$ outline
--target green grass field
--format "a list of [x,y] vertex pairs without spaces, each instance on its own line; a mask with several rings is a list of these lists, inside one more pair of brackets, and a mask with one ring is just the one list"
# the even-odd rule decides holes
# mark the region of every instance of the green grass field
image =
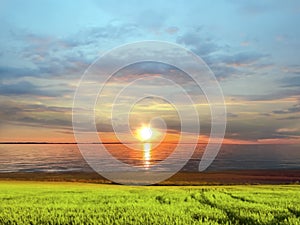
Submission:
[[134,187],[111,185],[81,183],[6,181],[0,181],[0,224],[268,224],[272,225],[277,224],[300,224],[300,185],[295,185],[219,186],[160,186]]

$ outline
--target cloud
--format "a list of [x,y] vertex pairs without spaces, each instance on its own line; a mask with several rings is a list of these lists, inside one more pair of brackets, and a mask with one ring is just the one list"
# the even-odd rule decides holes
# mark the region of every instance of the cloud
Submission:
[[210,63],[210,67],[211,69],[214,73],[216,77],[220,80],[231,77],[240,76],[244,74],[244,73],[239,70],[238,69],[231,66],[228,66],[221,63]]
[[202,57],[209,55],[218,51],[220,48],[213,39],[207,37],[205,38],[203,34],[198,31],[190,31],[181,36],[180,35],[177,39],[177,43],[184,45],[190,49],[192,51]]
[[267,117],[269,117],[274,116],[270,113],[260,113],[259,115]]
[[294,65],[289,65],[284,67],[281,69],[283,73],[294,75],[300,75],[300,66],[298,65],[292,64]]
[[236,67],[247,66],[251,65],[256,63],[262,59],[268,56],[267,54],[263,54],[255,52],[240,52],[230,55],[222,55],[218,57],[220,62],[221,62],[228,65]]
[[7,79],[15,79],[20,77],[33,76],[40,76],[37,74],[39,74],[37,70],[21,67],[14,67],[4,66],[0,66],[0,80]]
[[11,101],[1,101],[1,105],[0,116],[1,120],[4,120],[9,123],[20,124],[29,126],[60,127],[64,127],[71,130],[71,116],[72,108],[68,107],[51,106],[47,106],[42,104],[27,104],[19,102]]
[[[227,47],[217,45],[217,42],[204,32],[203,28],[196,29],[198,30],[189,31],[182,35],[177,37],[176,43],[183,45],[189,49],[194,53],[200,56],[205,62],[213,71],[217,78],[221,79],[236,75],[240,73],[237,69],[229,65],[226,65],[220,57],[221,52],[225,50]],[[224,53],[222,56],[225,57]]]
[[88,27],[65,37],[58,37],[47,35],[38,34],[24,30],[14,30],[11,34],[11,39],[17,42],[16,46],[18,54],[14,53],[16,58],[20,58],[21,61],[26,62],[25,64],[13,67],[0,67],[0,73],[1,79],[11,79],[15,77],[43,77],[45,78],[62,76],[67,77],[81,76],[91,63],[99,56],[99,52],[106,50],[107,47],[114,47],[118,41],[121,45],[128,38],[139,35],[139,29],[136,25],[114,20],[103,26]]
[[65,113],[71,113],[72,108],[70,107],[48,106],[40,104],[27,104],[22,110],[25,112],[33,112],[37,113],[48,112]]
[[276,130],[276,132],[281,133],[294,133],[299,131],[299,129],[297,128],[280,128]]
[[28,126],[36,126],[41,127],[39,126],[52,127],[63,127],[67,129],[71,129],[72,123],[71,118],[67,119],[53,118],[54,117],[48,118],[39,118],[35,116],[29,116],[27,117],[22,117],[15,121],[14,122],[25,124]]
[[286,139],[293,138],[292,135],[299,135],[299,128],[293,127],[293,123],[289,123],[291,127],[288,127],[286,121],[278,121],[274,116],[262,117],[258,117],[254,118],[253,116],[240,116],[239,119],[228,120],[226,131],[226,137],[239,140],[250,140],[254,141],[262,139]]
[[[265,94],[260,94],[242,95],[230,95],[236,99],[242,100],[245,101],[267,101],[278,100],[286,98],[293,96],[294,97],[300,97],[300,90],[298,89],[283,89]],[[275,114],[276,112],[278,110],[275,110]],[[280,109],[279,112],[280,114]]]
[[279,118],[276,120],[299,120],[300,118],[300,116],[288,116],[290,117]]
[[62,96],[70,91],[66,89],[57,91],[57,89],[49,87],[50,86],[43,87],[35,85],[27,81],[21,81],[14,83],[10,84],[6,84],[0,83],[0,95],[9,96],[13,95],[22,96],[26,95],[33,96],[38,96],[55,97]]
[[263,54],[255,52],[237,52],[232,54],[226,53],[227,54],[222,53],[218,53],[211,57],[204,58],[207,63],[218,78],[221,79],[233,77],[239,77],[253,75],[258,73],[271,66],[272,64],[264,61],[267,59],[268,54]]
[[299,87],[300,85],[300,76],[294,76],[292,77],[287,77],[281,80],[281,84],[282,83],[284,84],[280,86],[285,87]]
[[295,113],[299,113],[300,111],[300,105],[296,105],[292,107],[287,109],[281,110],[277,110],[271,111],[275,114],[286,114]]
[[173,35],[179,32],[179,28],[174,26],[173,27],[169,27],[164,30],[168,33],[168,34]]
[[227,115],[228,118],[237,118],[239,116],[236,114],[228,112]]
[[285,74],[288,75],[283,78],[278,80],[278,81],[281,85],[281,87],[286,88],[288,87],[293,88],[298,88],[300,85],[300,66],[298,65],[292,64],[294,65],[289,65],[284,67],[280,70]]
[[270,61],[270,54],[264,53],[259,52],[254,50],[248,51],[241,51],[240,48],[228,45],[229,44],[219,44],[220,42],[204,31],[203,27],[196,30],[188,31],[182,35],[177,37],[177,43],[181,44],[185,46],[203,59],[211,69],[214,73],[218,79],[222,79],[239,76],[246,76],[265,72],[265,69],[269,68],[273,65]]
[[157,85],[163,86],[167,83],[162,80],[158,84],[156,79],[155,84],[151,83],[151,80],[160,77],[173,81],[179,85],[184,87],[189,90],[195,88],[195,83],[192,78],[181,70],[174,66],[158,62],[144,62],[132,64],[115,73],[111,81],[114,82],[131,82],[139,78],[147,78],[148,82],[147,84],[156,86]]
[[13,101],[9,101],[5,100],[7,101],[2,101],[0,102],[3,107],[1,107],[0,113],[5,115],[8,116],[13,116],[17,114],[28,113],[34,112],[39,113],[71,113],[72,109],[71,107],[53,106],[49,106],[41,104],[27,104],[20,102]]
[[300,5],[298,1],[278,2],[275,5],[273,1],[248,1],[230,0],[230,2],[231,2],[237,6],[237,9],[240,14],[253,17],[255,16],[264,15],[269,12],[277,13],[276,12],[276,11],[282,13],[288,13],[288,14],[292,13],[296,13],[299,9]]
[[66,52],[66,54],[62,56],[56,55],[52,56],[48,55],[42,56],[38,53],[32,52],[32,50],[24,50],[23,53],[23,57],[26,58],[26,61],[30,60],[30,64],[32,64],[35,66],[31,66],[25,65],[21,66],[21,65],[13,67],[4,66],[0,66],[0,80],[14,80],[17,78],[29,77],[48,78],[60,77],[62,76],[71,78],[75,76],[79,77],[84,71],[90,63],[84,56],[77,52],[73,53]]
[[[87,45],[97,45],[100,43],[107,42],[112,43],[110,42],[120,41],[130,37],[133,35],[139,35],[140,30],[136,24],[130,23],[125,23],[121,21],[117,20],[112,20],[108,24],[104,26],[100,26],[88,27],[82,30],[75,34],[70,36],[67,38],[63,39],[63,41],[67,46],[74,47],[87,47]],[[102,49],[97,49],[100,50]]]

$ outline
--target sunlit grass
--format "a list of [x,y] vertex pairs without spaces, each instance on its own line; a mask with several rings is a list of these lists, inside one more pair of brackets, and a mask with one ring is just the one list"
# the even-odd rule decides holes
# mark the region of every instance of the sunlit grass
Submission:
[[300,224],[300,186],[296,185],[221,186],[188,186],[182,187],[168,186],[134,187],[111,185],[79,183],[31,182],[15,182],[0,181],[0,224]]

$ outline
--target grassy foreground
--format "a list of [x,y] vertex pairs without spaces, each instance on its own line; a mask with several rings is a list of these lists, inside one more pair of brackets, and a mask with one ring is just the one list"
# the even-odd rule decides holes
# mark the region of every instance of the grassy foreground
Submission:
[[300,185],[293,185],[219,186],[167,186],[133,187],[112,185],[81,183],[53,182],[0,181],[0,224],[271,224],[300,224]]

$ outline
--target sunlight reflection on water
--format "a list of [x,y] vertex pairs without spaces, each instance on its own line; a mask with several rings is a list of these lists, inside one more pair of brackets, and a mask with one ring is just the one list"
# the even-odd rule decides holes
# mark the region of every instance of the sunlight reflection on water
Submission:
[[[90,172],[92,170],[84,160],[75,144],[0,144],[0,172],[58,172],[79,171]],[[297,145],[224,145],[213,163],[208,170],[229,170],[252,169],[273,169],[300,168],[300,147]],[[119,144],[112,144],[108,145],[110,153],[125,163],[139,167],[149,168],[152,165],[159,163],[171,154],[176,144],[165,144],[158,147],[153,147],[152,143],[145,142],[141,147],[141,151],[131,150]],[[185,171],[197,171],[199,162],[205,147],[205,144],[199,144],[192,158],[183,169]],[[100,162],[104,164],[108,161],[104,159]],[[184,148],[181,153],[184,154]],[[116,168],[121,170],[123,168]]]
[[144,152],[144,166],[145,168],[149,168],[150,164],[151,154],[151,143],[145,143],[143,144]]

